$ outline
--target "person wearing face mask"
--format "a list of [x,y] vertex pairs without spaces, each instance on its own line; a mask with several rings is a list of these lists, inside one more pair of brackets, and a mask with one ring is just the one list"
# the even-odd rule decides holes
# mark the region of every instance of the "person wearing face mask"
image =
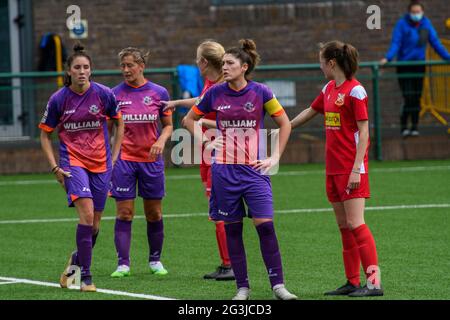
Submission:
[[[408,7],[408,13],[399,20],[394,28],[391,45],[384,58],[380,60],[380,64],[383,65],[397,57],[397,61],[416,61],[425,60],[426,46],[428,42],[440,56],[446,60],[450,60],[450,55],[441,43],[435,30],[431,22],[424,14],[424,6],[420,1],[412,0]],[[403,137],[419,135],[418,128],[420,105],[420,101],[423,85],[423,77],[425,70],[425,66],[397,66],[397,73],[400,75],[405,73],[410,74],[415,74],[414,77],[398,78],[404,101],[401,116],[401,130]],[[407,123],[411,116],[412,125],[409,130]]]

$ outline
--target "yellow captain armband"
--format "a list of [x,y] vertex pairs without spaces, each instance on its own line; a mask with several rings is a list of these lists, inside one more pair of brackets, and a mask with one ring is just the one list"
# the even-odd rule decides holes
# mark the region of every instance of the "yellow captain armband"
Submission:
[[276,98],[275,97],[268,101],[264,104],[264,108],[270,116],[275,117],[282,115],[284,113],[284,109],[283,108]]

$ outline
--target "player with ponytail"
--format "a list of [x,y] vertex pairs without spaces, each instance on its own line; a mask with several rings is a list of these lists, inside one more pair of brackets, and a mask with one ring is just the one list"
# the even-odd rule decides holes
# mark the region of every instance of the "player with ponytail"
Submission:
[[[326,188],[328,199],[333,207],[343,244],[343,259],[347,283],[335,290],[325,293],[327,295],[348,295],[352,297],[377,296],[383,295],[375,241],[370,230],[364,220],[365,199],[370,197],[368,169],[369,126],[368,121],[368,99],[366,91],[359,81],[354,76],[358,67],[358,52],[352,45],[343,43],[339,41],[332,41],[323,45],[320,50],[320,63],[322,71],[329,81],[311,105],[291,121],[292,129],[301,126],[319,113],[323,114],[326,131]],[[367,286],[360,287],[360,267],[361,263],[367,278]]]
[[[71,254],[67,265],[60,278],[60,285],[64,288],[69,287],[74,280],[76,266],[81,268],[81,284],[80,289],[85,292],[96,291],[90,271],[92,251],[97,239],[101,218],[105,205],[110,183],[112,168],[118,158],[124,131],[124,125],[120,115],[115,97],[111,89],[90,80],[92,68],[92,60],[81,45],[77,44],[67,61],[67,68],[65,76],[64,87],[52,95],[48,103],[46,110],[39,126],[41,130],[41,144],[55,178],[65,189],[70,207],[75,207],[79,216],[79,222],[76,233],[77,250]],[[59,155],[59,164],[57,164],[52,150],[51,134],[56,128],[60,142]],[[117,128],[112,151],[109,142],[107,119],[111,119]]]
[[[185,125],[193,134],[195,122],[211,111],[216,111],[217,135],[223,142],[222,146],[215,150],[212,166],[212,187],[210,201],[210,218],[216,221],[224,221],[229,254],[238,289],[233,300],[245,300],[249,298],[250,288],[247,271],[247,262],[243,239],[243,219],[247,214],[244,203],[248,206],[248,217],[252,219],[259,235],[261,252],[266,267],[273,292],[276,298],[284,300],[298,299],[285,288],[280,252],[273,222],[274,211],[270,178],[264,173],[278,163],[286,145],[291,129],[288,117],[270,89],[265,85],[250,80],[250,75],[259,61],[259,57],[254,41],[246,39],[239,41],[239,46],[226,51],[222,61],[222,69],[225,82],[211,87],[186,116]],[[266,112],[280,128],[278,152],[274,151],[272,156],[266,157],[260,153],[259,139]],[[239,142],[244,135],[245,143]]]

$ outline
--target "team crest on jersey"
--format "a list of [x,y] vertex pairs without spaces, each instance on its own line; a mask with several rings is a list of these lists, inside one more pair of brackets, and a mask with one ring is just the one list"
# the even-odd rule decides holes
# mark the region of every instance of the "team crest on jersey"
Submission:
[[143,103],[148,106],[153,102],[151,101],[153,101],[151,97],[147,96],[145,96],[143,100]]
[[338,96],[335,102],[335,105],[339,106],[339,107],[345,104],[344,103],[345,94],[338,93]]
[[100,111],[98,107],[94,104],[95,105],[91,105],[89,109],[89,113],[95,115],[97,115]]
[[253,112],[255,110],[255,106],[250,102],[248,102],[244,104],[244,110],[248,112]]

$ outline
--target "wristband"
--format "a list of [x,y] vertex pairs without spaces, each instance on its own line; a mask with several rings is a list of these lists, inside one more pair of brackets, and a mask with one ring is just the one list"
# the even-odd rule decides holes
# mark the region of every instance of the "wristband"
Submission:
[[51,169],[52,174],[53,173],[55,173],[59,170],[59,166],[57,165]]
[[360,174],[360,171],[358,170],[352,170],[353,174],[354,173]]

